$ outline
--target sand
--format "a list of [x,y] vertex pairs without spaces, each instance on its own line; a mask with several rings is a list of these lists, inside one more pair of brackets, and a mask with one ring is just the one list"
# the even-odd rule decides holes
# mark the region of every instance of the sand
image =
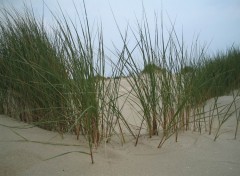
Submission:
[[[118,138],[114,136],[108,144],[104,142],[96,149],[94,149],[94,159],[95,163],[91,164],[90,156],[81,152],[89,153],[88,145],[81,135],[80,140],[76,140],[76,136],[67,134],[63,138],[57,133],[44,130],[24,123],[8,117],[4,115],[0,115],[0,176],[45,176],[49,175],[54,176],[154,176],[158,175],[165,176],[191,176],[203,176],[236,176],[240,175],[240,132],[235,140],[234,135],[236,124],[236,118],[234,113],[222,127],[217,141],[213,141],[216,130],[214,126],[212,135],[208,135],[207,130],[201,133],[189,131],[180,133],[178,142],[176,144],[174,137],[168,139],[160,150],[157,147],[161,137],[155,136],[151,139],[146,135],[142,135],[139,140],[138,145],[134,146],[135,141],[131,136],[126,134],[126,142],[123,146]],[[228,103],[233,98],[230,96],[224,96],[219,98],[220,104]],[[66,151],[71,153],[63,155]],[[211,103],[212,99],[207,102]],[[58,156],[54,158],[51,157]]]

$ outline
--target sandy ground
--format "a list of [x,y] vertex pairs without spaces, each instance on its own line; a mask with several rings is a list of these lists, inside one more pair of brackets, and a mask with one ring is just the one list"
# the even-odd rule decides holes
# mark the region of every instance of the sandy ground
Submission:
[[[0,114],[0,176],[45,176],[49,175],[54,176],[146,176],[153,176],[157,175],[166,176],[188,176],[192,175],[197,176],[236,176],[240,175],[240,129],[236,140],[234,140],[234,135],[236,124],[236,118],[234,113],[227,122],[222,127],[220,136],[214,143],[214,130],[212,135],[208,135],[208,131],[201,134],[197,132],[182,132],[179,137],[179,141],[176,143],[173,137],[166,141],[161,149],[157,148],[160,139],[159,135],[150,139],[145,135],[141,136],[138,145],[134,146],[135,141],[130,137],[126,136],[127,142],[122,146],[120,140],[114,137],[109,143],[102,143],[98,149],[94,149],[94,157],[95,163],[91,164],[90,156],[81,152],[89,152],[87,144],[83,138],[77,141],[75,135],[64,135],[63,139],[58,133],[52,132],[37,128],[15,120]],[[225,96],[218,99],[223,103],[230,101],[231,96]],[[66,151],[71,153],[63,155]],[[51,157],[58,156],[54,158]]]

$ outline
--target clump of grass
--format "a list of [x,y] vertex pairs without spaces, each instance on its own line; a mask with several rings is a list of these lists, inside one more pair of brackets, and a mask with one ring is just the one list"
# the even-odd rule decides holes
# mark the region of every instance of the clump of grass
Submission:
[[[0,75],[2,81],[0,85],[1,94],[1,105],[4,104],[5,113],[7,114],[49,130],[56,130],[61,133],[75,131],[78,139],[81,133],[87,140],[89,144],[91,159],[93,163],[92,149],[100,144],[101,140],[105,138],[109,138],[115,131],[116,124],[121,128],[120,121],[125,121],[117,104],[119,84],[120,79],[113,79],[107,83],[104,78],[105,72],[105,59],[102,33],[100,27],[97,32],[97,40],[92,38],[92,31],[90,31],[85,4],[84,5],[85,16],[82,20],[76,9],[80,26],[80,31],[77,27],[71,20],[66,18],[61,9],[62,16],[58,17],[52,14],[56,24],[51,31],[46,31],[44,24],[36,19],[32,11],[26,8],[23,14],[15,10],[9,10],[5,9],[1,11],[3,18],[3,23],[0,24],[0,66],[1,70]],[[113,75],[118,76],[120,70],[113,68]],[[94,46],[97,45],[97,50]]]
[[231,91],[240,87],[239,83],[239,79],[240,75],[238,70],[240,69],[239,65],[240,59],[239,61],[240,55],[239,49],[235,48],[230,48],[224,55],[223,53],[219,53],[215,56],[208,59],[205,59],[203,63],[200,67],[197,67],[195,74],[195,79],[196,81],[192,84],[197,84],[198,86],[200,82],[202,84],[199,88],[199,93],[204,99],[199,101],[204,101],[213,97],[215,97],[223,95]]
[[[128,46],[126,36],[127,31],[125,31],[125,36],[120,32],[124,46],[122,50],[124,54],[122,54],[120,60],[122,61],[131,77],[126,78],[133,89],[129,92],[133,98],[130,100],[136,107],[140,107],[142,113],[139,113],[142,119],[142,123],[139,131],[138,138],[143,125],[146,124],[148,129],[149,137],[161,133],[161,139],[158,147],[161,147],[166,140],[174,134],[177,142],[179,131],[192,129],[201,133],[204,126],[206,132],[211,130],[211,120],[208,122],[205,111],[205,104],[207,100],[213,97],[217,98],[227,92],[239,87],[238,82],[239,76],[237,71],[239,66],[230,66],[238,61],[238,51],[234,49],[226,54],[215,58],[208,58],[205,52],[205,47],[199,48],[197,43],[192,45],[190,52],[187,51],[182,38],[178,37],[175,30],[174,25],[167,31],[168,37],[164,34],[163,24],[161,22],[161,29],[158,28],[158,24],[155,25],[155,33],[151,34],[146,15],[141,24],[138,21],[138,32],[132,31],[135,38],[136,44],[132,49]],[[139,52],[140,56],[135,57],[135,52]],[[138,65],[143,62],[143,70]],[[217,101],[215,101],[214,109],[217,109]],[[230,117],[227,111],[225,117]],[[207,123],[210,123],[209,128],[207,127]],[[234,98],[232,104],[237,100]],[[222,125],[218,126],[220,130]]]
[[[147,125],[149,136],[158,135],[160,129],[162,132],[162,138],[159,146],[169,137],[180,129],[183,123],[185,126],[186,120],[183,113],[190,108],[186,105],[187,100],[190,98],[189,93],[183,94],[185,89],[181,75],[178,77],[174,74],[181,71],[179,70],[186,65],[186,60],[188,59],[184,52],[184,46],[183,42],[180,42],[176,34],[174,26],[167,32],[168,36],[166,40],[164,37],[164,32],[163,23],[161,23],[161,29],[158,28],[158,24],[156,24],[155,33],[152,35],[149,28],[147,18],[145,17],[142,26],[138,21],[138,32],[133,32],[133,37],[135,35],[136,45],[132,50],[126,43],[126,38],[120,32],[124,46],[122,50],[124,54],[120,59],[125,66],[131,77],[127,78],[128,81],[132,89],[130,92],[134,98],[132,103],[141,108],[143,121]],[[136,59],[133,53],[137,51],[141,54]],[[138,66],[142,61],[144,68],[143,70]],[[139,131],[139,135],[140,133],[142,126]],[[177,141],[177,134],[176,139]]]
[[1,39],[0,42],[1,47],[0,51],[1,59],[1,91],[5,101],[6,109],[6,113],[12,116],[18,116],[20,119],[30,123],[42,121],[55,121],[50,126],[46,123],[39,123],[39,126],[49,129],[56,128],[58,125],[62,130],[66,130],[64,125],[60,127],[66,113],[66,102],[64,96],[65,90],[61,80],[67,78],[68,76],[65,70],[64,64],[53,45],[52,42],[44,28],[43,24],[39,23],[30,12],[26,9],[23,14],[15,10],[10,11],[4,10],[1,11],[2,17],[0,28]]

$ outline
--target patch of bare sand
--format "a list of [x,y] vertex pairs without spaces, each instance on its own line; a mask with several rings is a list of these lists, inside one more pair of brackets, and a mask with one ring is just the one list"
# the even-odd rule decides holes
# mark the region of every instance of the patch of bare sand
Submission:
[[[76,141],[75,136],[65,135],[63,140],[55,133],[36,128],[21,129],[11,128],[4,126],[0,126],[0,175],[6,176],[23,175],[29,175],[41,176],[50,175],[54,176],[63,175],[83,175],[81,176],[110,175],[118,176],[127,175],[169,175],[217,175],[239,175],[240,171],[240,142],[239,137],[233,141],[233,133],[229,132],[222,134],[216,142],[213,141],[213,137],[206,134],[199,135],[198,133],[187,132],[180,134],[178,143],[175,143],[173,138],[170,138],[161,149],[157,149],[157,145],[159,141],[159,137],[155,137],[150,139],[146,136],[142,136],[137,147],[134,147],[134,140],[129,140],[123,146],[113,140],[108,144],[102,144],[94,153],[95,164],[91,164],[89,156],[81,153],[72,153],[48,160],[44,161],[46,159],[70,151],[83,151],[88,152],[87,146],[84,141]],[[68,146],[45,144],[24,141],[20,136],[16,135],[13,130],[30,140],[35,141],[36,135],[39,142],[43,142],[67,144],[76,144],[81,146]],[[5,125],[20,126],[23,124],[1,115],[0,123]]]

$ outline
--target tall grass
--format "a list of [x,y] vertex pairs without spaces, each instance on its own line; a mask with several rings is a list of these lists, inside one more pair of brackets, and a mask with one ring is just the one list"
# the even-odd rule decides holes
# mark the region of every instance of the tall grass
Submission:
[[[126,36],[128,36],[127,31],[123,33],[119,30],[124,46],[122,50],[124,57],[119,58],[125,66],[131,77],[126,77],[132,89],[129,93],[135,98],[130,99],[135,106],[140,108],[142,113],[138,114],[142,117],[142,123],[138,134],[138,138],[143,124],[147,126],[149,137],[156,135],[161,134],[161,139],[158,147],[161,147],[164,142],[175,133],[175,140],[178,141],[178,132],[181,130],[187,130],[192,129],[201,133],[204,127],[206,132],[211,130],[211,125],[207,128],[207,123],[212,123],[213,118],[209,122],[205,113],[205,106],[206,100],[215,97],[214,109],[218,109],[217,101],[218,97],[225,94],[231,90],[239,88],[239,75],[237,70],[239,70],[239,50],[234,48],[228,51],[227,54],[219,55],[213,58],[209,58],[205,53],[205,47],[199,47],[197,43],[193,43],[190,52],[185,46],[183,36],[179,37],[176,33],[174,23],[168,31],[163,26],[163,18],[159,29],[157,21],[154,29],[155,33],[151,33],[146,15],[141,24],[138,20],[137,31],[132,30],[132,34],[135,38],[136,45],[132,48],[128,45]],[[218,128],[219,131],[224,122],[232,115],[227,110]],[[229,108],[237,101],[235,96]],[[138,65],[143,62],[143,69]],[[217,112],[218,116],[222,112]],[[136,51],[138,54],[136,58]]]
[[[13,116],[19,116],[21,120],[31,123],[40,121],[39,126],[49,129],[53,128],[57,126],[61,126],[61,130],[65,130],[61,124],[64,120],[64,116],[66,113],[66,102],[64,97],[65,89],[61,80],[66,79],[68,76],[66,72],[62,58],[58,57],[57,51],[52,44],[51,40],[49,38],[47,33],[41,24],[37,22],[32,14],[27,9],[25,12],[25,17],[15,10],[9,11],[4,10],[2,13],[3,17],[1,25],[1,39],[0,43],[1,47],[1,89],[5,97],[6,113]],[[44,122],[52,122],[51,125]]]
[[[178,38],[173,24],[169,30],[165,31],[162,21],[160,29],[157,23],[154,30],[154,34],[150,33],[150,30],[146,16],[145,17],[142,25],[138,21],[138,31],[136,32],[132,31],[134,37],[135,35],[136,46],[132,49],[127,45],[125,37],[122,33],[121,35],[124,46],[123,50],[125,57],[121,57],[120,59],[124,64],[130,75],[127,79],[132,88],[131,93],[134,98],[132,103],[141,108],[142,114],[142,121],[147,125],[149,136],[158,135],[160,129],[162,135],[159,147],[164,143],[164,141],[174,134],[176,134],[176,142],[178,135],[178,130],[183,128],[185,125],[188,130],[189,120],[189,114],[191,101],[191,94],[193,87],[191,87],[191,82],[194,78],[191,78],[191,73],[183,73],[183,68],[186,67],[189,61],[196,61],[188,56],[183,40]],[[138,58],[134,57],[134,52],[139,52]],[[144,69],[138,66],[142,62]],[[139,131],[139,135],[140,133],[142,126]]]
[[[102,141],[109,142],[112,135],[117,134],[123,144],[125,140],[123,127],[136,139],[136,145],[145,125],[150,138],[155,135],[159,135],[159,147],[161,147],[167,139],[174,135],[177,142],[179,132],[189,130],[202,132],[203,128],[211,134],[213,121],[218,120],[218,124],[215,140],[219,137],[221,127],[231,116],[235,112],[239,111],[238,102],[238,94],[233,94],[233,101],[223,107],[219,107],[218,103],[219,97],[235,89],[239,89],[240,75],[240,49],[232,48],[225,53],[218,54],[214,57],[208,57],[205,53],[205,47],[199,47],[197,42],[192,44],[190,50],[185,46],[183,34],[179,37],[173,24],[168,28],[164,27],[163,17],[159,26],[157,18],[153,33],[145,13],[142,21],[137,21],[137,31],[130,27],[135,44],[132,48],[128,43],[128,30],[119,33],[123,43],[123,48],[117,49],[114,53],[118,58],[118,62],[114,63],[110,60],[112,64],[112,76],[109,80],[105,78],[106,64],[107,57],[104,50],[104,42],[101,28],[95,31],[90,30],[86,8],[84,3],[84,13],[83,17],[79,14],[76,5],[75,9],[78,16],[78,25],[66,17],[60,7],[60,18],[52,13],[56,25],[49,30],[44,26],[43,19],[37,20],[33,12],[26,7],[24,13],[14,10],[3,9],[1,13],[0,36],[0,111],[11,116],[36,125],[49,130],[56,130],[62,134],[66,132],[75,132],[78,138],[82,136],[88,141],[92,164],[93,162],[93,148],[98,146]],[[140,108],[138,115],[142,120],[137,135],[122,112],[129,102],[136,109]],[[124,75],[131,89],[125,88],[125,93],[120,92],[121,82]],[[236,121],[235,139],[237,134],[240,115],[236,115]],[[206,107],[206,101],[214,97],[212,107]],[[125,98],[122,104],[118,100]]]
[[204,94],[205,99],[208,99],[217,96],[222,95],[235,89],[239,89],[239,76],[240,78],[239,69],[240,69],[239,64],[240,63],[239,58],[240,56],[239,49],[235,48],[231,48],[225,53],[219,53],[215,56],[205,60],[204,65],[201,66],[197,69],[196,74],[197,80],[202,83],[203,83],[200,90],[198,91],[203,91],[199,94]]
[[[0,24],[0,31],[1,81],[0,87],[1,93],[1,105],[4,104],[4,113],[49,130],[56,130],[61,133],[74,131],[79,139],[80,132],[86,139],[89,143],[91,159],[93,163],[92,149],[94,144],[96,148],[103,138],[108,138],[114,131],[113,127],[117,118],[117,123],[123,119],[120,112],[117,107],[116,101],[118,97],[118,81],[110,81],[107,85],[104,78],[105,72],[105,58],[103,46],[103,38],[101,30],[97,31],[97,44],[93,40],[88,22],[86,9],[84,6],[85,14],[84,19],[79,16],[80,32],[77,27],[71,20],[66,18],[64,14],[59,18],[53,14],[57,26],[50,31],[46,31],[44,24],[38,21],[35,17],[32,11],[26,8],[23,14],[15,10],[5,10],[1,11],[2,19],[3,23]],[[113,73],[118,75],[118,70]],[[94,45],[97,45],[97,50]]]

